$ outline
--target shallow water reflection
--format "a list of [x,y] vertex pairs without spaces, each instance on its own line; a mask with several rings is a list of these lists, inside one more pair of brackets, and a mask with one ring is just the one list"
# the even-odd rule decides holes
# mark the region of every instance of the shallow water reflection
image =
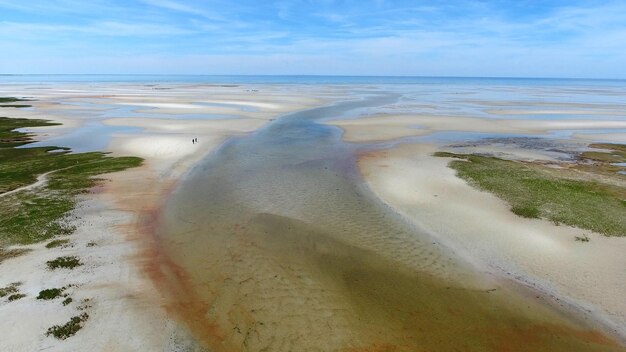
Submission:
[[614,351],[621,349],[599,333],[587,330],[559,310],[547,306],[539,299],[513,284],[494,280],[464,262],[424,232],[411,226],[377,199],[362,181],[356,168],[357,146],[342,142],[340,129],[317,123],[320,119],[343,116],[355,110],[396,103],[401,95],[381,92],[377,95],[284,116],[256,133],[232,139],[194,168],[175,191],[165,207],[159,232],[165,256],[176,264],[164,278],[163,287],[175,292],[174,307],[200,340],[216,351],[250,350],[287,351],[319,350],[374,351]]

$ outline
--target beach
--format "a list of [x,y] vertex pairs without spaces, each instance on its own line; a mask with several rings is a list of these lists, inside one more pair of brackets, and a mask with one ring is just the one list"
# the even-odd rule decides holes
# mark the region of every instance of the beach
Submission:
[[[1,287],[13,282],[22,282],[20,290],[32,298],[29,302],[25,299],[2,306],[1,329],[5,332],[2,349],[20,351],[44,349],[64,351],[85,349],[115,351],[142,350],[171,350],[199,348],[182,323],[173,320],[168,310],[168,293],[160,292],[156,284],[158,267],[155,263],[158,247],[149,231],[144,231],[175,183],[196,162],[211,152],[230,136],[250,133],[280,114],[317,105],[327,99],[323,94],[301,96],[275,90],[266,95],[255,96],[245,89],[229,87],[173,87],[174,92],[156,90],[142,85],[119,85],[105,86],[99,89],[80,85],[38,90],[28,86],[6,88],[5,94],[28,96],[37,100],[29,111],[5,108],[2,112],[13,117],[44,118],[63,123],[35,134],[42,144],[70,146],[79,151],[102,150],[117,155],[131,155],[145,158],[142,167],[104,176],[105,180],[89,194],[82,196],[79,205],[70,216],[78,230],[71,236],[70,245],[51,249],[45,248],[45,243],[18,247],[31,250],[19,257],[4,261],[0,267]],[[89,321],[76,339],[58,340],[44,335],[47,327],[68,319],[79,308],[89,312]],[[72,285],[72,296],[77,308],[35,300],[38,291],[44,288]],[[61,255],[78,255],[85,264],[71,271],[51,272],[45,268],[45,262]],[[107,113],[130,102],[134,109],[143,109],[146,101],[160,101],[150,118],[136,116],[130,108],[117,115]],[[204,119],[185,118],[194,99],[228,105],[229,117],[223,118],[225,107],[198,107]],[[134,133],[120,133],[106,126],[123,126]],[[83,136],[80,130],[97,123],[96,130],[87,128]],[[241,107],[249,107],[255,111],[243,111]],[[77,130],[79,138],[71,138]]]
[[[76,228],[67,245],[47,249],[44,243],[10,247],[31,250],[0,263],[0,288],[17,281],[26,298],[0,305],[0,330],[9,332],[0,344],[6,350],[137,350],[184,351],[330,350],[353,351],[465,350],[472,351],[623,351],[626,337],[626,272],[626,237],[607,235],[546,220],[518,217],[503,200],[464,181],[448,165],[453,158],[433,155],[438,152],[471,153],[558,167],[576,163],[576,154],[589,150],[589,143],[626,143],[626,120],[619,100],[626,94],[620,86],[594,87],[470,83],[457,85],[381,84],[298,84],[104,83],[6,84],[0,87],[0,95],[30,98],[31,109],[0,108],[1,116],[47,119],[62,125],[29,128],[37,141],[30,146],[64,146],[78,152],[105,151],[114,156],[142,157],[143,165],[107,175],[81,199],[69,217]],[[62,341],[45,335],[46,327],[69,319],[77,311],[88,313],[89,318],[75,335]],[[73,300],[68,306],[34,299],[41,288],[67,286]],[[43,263],[60,255],[79,255],[84,265],[71,270],[49,271]],[[26,190],[45,186],[43,178]],[[613,186],[625,187],[618,175]],[[574,239],[589,236],[588,244]]]

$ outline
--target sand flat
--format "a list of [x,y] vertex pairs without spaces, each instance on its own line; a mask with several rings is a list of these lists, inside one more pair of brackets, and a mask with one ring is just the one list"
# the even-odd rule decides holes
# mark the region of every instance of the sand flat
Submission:
[[[17,326],[1,344],[16,350],[173,350],[201,350],[208,345],[214,350],[304,350],[310,348],[353,351],[394,350],[466,350],[555,351],[618,351],[623,349],[600,331],[606,326],[564,307],[590,309],[589,317],[606,317],[606,325],[622,323],[623,302],[600,289],[622,293],[623,275],[599,271],[602,266],[624,262],[614,258],[625,247],[599,238],[577,252],[566,239],[577,230],[560,227],[561,235],[550,237],[551,225],[540,222],[520,223],[501,202],[462,183],[445,165],[446,160],[431,158],[431,145],[409,145],[360,157],[355,170],[353,146],[339,145],[337,128],[275,121],[280,115],[342,100],[359,105],[346,87],[258,85],[249,86],[100,84],[93,87],[69,84],[51,88],[14,86],[1,88],[39,99],[34,109],[17,111],[20,116],[58,118],[72,127],[38,131],[42,141],[95,122],[111,138],[104,149],[116,155],[136,155],[147,159],[142,167],[104,176],[109,180],[85,197],[85,203],[76,212],[80,237],[72,248],[45,249],[42,244],[29,247],[34,251],[0,266],[0,287],[23,274],[29,298],[14,305],[0,306],[0,312],[23,319],[0,321],[2,330]],[[386,141],[450,130],[501,133],[544,133],[551,129],[626,128],[623,121],[530,121],[427,115],[376,115],[365,118],[330,122],[344,130],[345,140],[361,142]],[[47,326],[67,320],[73,311],[58,305],[44,307],[33,299],[39,288],[70,283],[77,283],[76,298],[90,298],[90,318],[78,338],[61,342],[41,335]],[[62,253],[79,255],[88,264],[70,276],[48,273],[41,263]],[[232,119],[196,119],[198,111],[209,115],[222,111],[220,104],[254,107]],[[556,277],[570,262],[583,276]],[[587,266],[575,260],[590,251],[597,262]],[[166,217],[176,220],[168,238],[166,226],[159,226]],[[596,289],[576,291],[589,280],[598,284]],[[108,127],[134,127],[126,132],[111,132]],[[537,154],[502,149],[531,159]],[[164,211],[168,203],[174,198],[174,211]],[[511,236],[501,236],[502,229],[511,227]],[[218,105],[190,109],[202,102]],[[245,144],[263,137],[266,144]],[[303,114],[305,122],[321,116]],[[334,109],[317,111],[333,116]],[[131,109],[141,103],[150,109]],[[565,257],[557,264],[551,255]],[[141,115],[158,111],[159,117]],[[455,203],[455,196],[468,197]]]
[[[154,255],[158,244],[142,230],[150,224],[150,219],[179,178],[193,165],[230,136],[252,132],[262,126],[275,113],[264,110],[290,111],[321,103],[322,99],[307,97],[299,100],[297,95],[289,92],[289,103],[284,105],[277,102],[270,106],[261,106],[247,118],[232,120],[193,120],[169,119],[172,114],[163,114],[162,120],[137,117],[102,118],[101,113],[112,111],[111,104],[146,96],[164,104],[178,104],[179,99],[168,91],[151,91],[139,85],[103,85],[98,89],[78,84],[71,88],[34,89],[21,85],[11,87],[9,95],[22,95],[35,98],[34,109],[12,109],[6,114],[13,117],[44,118],[64,123],[59,127],[33,129],[38,140],[45,141],[53,136],[59,137],[95,121],[104,125],[137,127],[141,130],[130,133],[110,135],[111,140],[104,150],[117,155],[135,155],[146,159],[142,167],[104,176],[108,181],[85,197],[75,211],[77,232],[70,237],[72,247],[47,249],[44,243],[28,246],[31,251],[20,257],[3,262],[0,266],[0,288],[14,281],[23,281],[21,289],[28,297],[10,304],[0,304],[0,329],[7,332],[0,343],[3,349],[15,351],[28,351],[44,349],[52,351],[83,350],[87,349],[108,351],[202,349],[189,333],[185,324],[176,321],[168,311],[169,296],[159,290],[154,281],[159,258]],[[55,324],[62,324],[74,315],[83,298],[87,300],[89,319],[77,337],[62,341],[45,336],[46,329]],[[72,290],[75,303],[65,308],[58,302],[42,302],[35,299],[39,290],[69,284],[78,285]],[[60,255],[78,255],[85,264],[70,273],[49,272],[44,262]],[[216,88],[176,86],[177,90],[195,94],[201,100],[212,96]],[[249,93],[242,89],[224,88],[219,92],[230,102],[239,99],[244,102]],[[65,102],[89,104],[84,106],[71,105]],[[283,93],[276,93],[276,99],[283,99]],[[178,114],[182,107],[175,105]],[[197,145],[190,141],[197,137]]]
[[333,120],[326,122],[344,129],[344,140],[352,142],[366,142],[392,140],[404,137],[425,135],[437,132],[472,132],[502,134],[546,134],[551,131],[560,130],[601,130],[614,128],[619,129],[626,129],[626,120],[565,120],[535,119],[531,120],[519,119],[493,119],[465,116],[411,115],[388,115],[370,116],[357,119]]
[[510,212],[508,205],[493,195],[476,190],[454,175],[454,170],[447,168],[448,159],[433,157],[432,153],[438,150],[435,146],[420,144],[406,144],[389,150],[364,155],[359,162],[362,172],[369,185],[378,196],[417,225],[428,229],[432,234],[470,258],[478,259],[489,270],[499,272],[550,293],[566,302],[595,314],[623,335],[626,318],[626,304],[622,298],[626,293],[626,273],[622,269],[626,264],[626,259],[623,254],[626,249],[625,239],[593,234],[589,247],[574,241],[574,237],[589,234],[589,231],[563,226],[556,226],[549,221],[523,219]]

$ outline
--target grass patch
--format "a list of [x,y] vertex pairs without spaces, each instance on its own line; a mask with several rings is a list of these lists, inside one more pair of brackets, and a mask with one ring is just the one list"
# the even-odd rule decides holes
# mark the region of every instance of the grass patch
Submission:
[[13,294],[8,297],[7,300],[9,301],[13,301],[26,297],[26,295],[21,293],[16,293],[18,294]]
[[6,249],[0,248],[0,262],[1,264],[4,260],[14,258],[24,254],[32,250],[30,249],[26,249],[22,248],[16,249]]
[[19,287],[23,283],[19,282],[14,282],[5,287],[0,288],[0,297],[4,297],[8,296],[7,299],[9,301],[14,301],[22,298],[27,296],[25,294],[19,293]]
[[68,322],[63,325],[55,325],[49,328],[46,333],[46,336],[54,336],[55,338],[63,340],[76,334],[83,327],[84,323],[90,316],[86,313],[82,313],[81,315],[72,317]]
[[538,208],[534,206],[530,205],[525,205],[521,206],[512,206],[511,209],[512,212],[519,216],[527,218],[539,218],[540,216],[540,212]]
[[28,99],[24,99],[12,97],[0,97],[0,103],[10,103],[26,101],[31,101]]
[[584,235],[584,236],[580,237],[582,236],[575,236],[575,240],[577,241],[584,242],[589,242],[590,240],[590,238],[588,236]]
[[72,269],[78,266],[81,266],[82,264],[79,259],[75,256],[62,256],[64,257],[59,257],[53,260],[45,262],[50,270],[54,270],[59,268],[63,268]]
[[23,283],[19,282],[14,282],[5,287],[0,288],[0,298],[12,294],[16,293],[19,291],[19,287]]
[[32,107],[32,105],[20,104],[0,104],[0,107],[4,107],[19,108],[25,108]]
[[63,306],[67,306],[68,305],[73,301],[71,297],[67,297],[62,303]]
[[[96,152],[71,154],[67,148],[53,147],[27,148],[14,148],[32,142],[31,134],[14,131],[18,128],[56,125],[44,120],[15,119],[0,117],[0,194],[34,183],[39,175],[49,172],[47,186],[36,190],[19,192],[0,198],[0,245],[17,244],[28,244],[42,241],[53,237],[71,234],[75,229],[63,219],[76,205],[77,195],[86,192],[98,182],[97,175],[119,171],[140,165],[143,159],[132,157],[110,157],[106,153]],[[59,152],[49,153],[53,150],[62,150]]]
[[61,288],[57,288],[47,289],[40,291],[37,297],[37,299],[44,300],[51,300],[63,296],[65,288]]
[[435,156],[450,157],[462,160],[452,160],[449,166],[457,171],[458,176],[477,188],[493,193],[508,202],[515,214],[528,218],[545,218],[551,221],[597,232],[610,236],[626,236],[626,189],[613,183],[604,182],[602,177],[593,178],[592,172],[586,179],[573,177],[570,171],[552,169],[542,165],[506,160],[487,156],[445,153],[436,153]]
[[54,126],[60,124],[38,119],[11,118],[5,117],[0,117],[0,148],[12,147],[22,145],[31,142],[32,134],[15,131],[15,130],[20,128],[35,127]]
[[600,162],[613,163],[626,162],[626,145],[603,143],[590,144],[589,147],[597,149],[605,149],[611,152],[587,151],[580,154],[581,158],[588,159]]
[[587,151],[580,154],[579,159],[584,162],[578,164],[575,168],[581,171],[600,173],[605,175],[612,176],[616,174],[623,178],[626,176],[620,175],[619,172],[626,172],[626,167],[617,165],[615,163],[626,163],[626,145],[614,144],[592,144],[588,147],[599,149],[603,149],[608,150],[608,152],[600,151]]
[[52,241],[47,244],[46,243],[46,248],[54,248],[65,245],[69,243],[69,240],[67,239],[58,239]]

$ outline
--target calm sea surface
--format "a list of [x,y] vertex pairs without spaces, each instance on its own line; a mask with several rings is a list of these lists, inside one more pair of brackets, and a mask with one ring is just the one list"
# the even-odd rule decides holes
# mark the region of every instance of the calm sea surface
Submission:
[[65,75],[61,74],[5,75],[0,75],[0,83],[40,83],[44,84],[63,83],[105,83],[197,83],[228,84],[363,84],[451,84],[456,85],[461,84],[510,85],[547,86],[603,86],[626,87],[626,80],[610,79],[574,79],[552,78],[491,78],[469,77],[422,77],[400,76],[311,76],[303,75],[299,76],[289,75],[280,76],[264,75],[248,75],[244,76],[234,75],[117,75],[113,74],[95,75]]

